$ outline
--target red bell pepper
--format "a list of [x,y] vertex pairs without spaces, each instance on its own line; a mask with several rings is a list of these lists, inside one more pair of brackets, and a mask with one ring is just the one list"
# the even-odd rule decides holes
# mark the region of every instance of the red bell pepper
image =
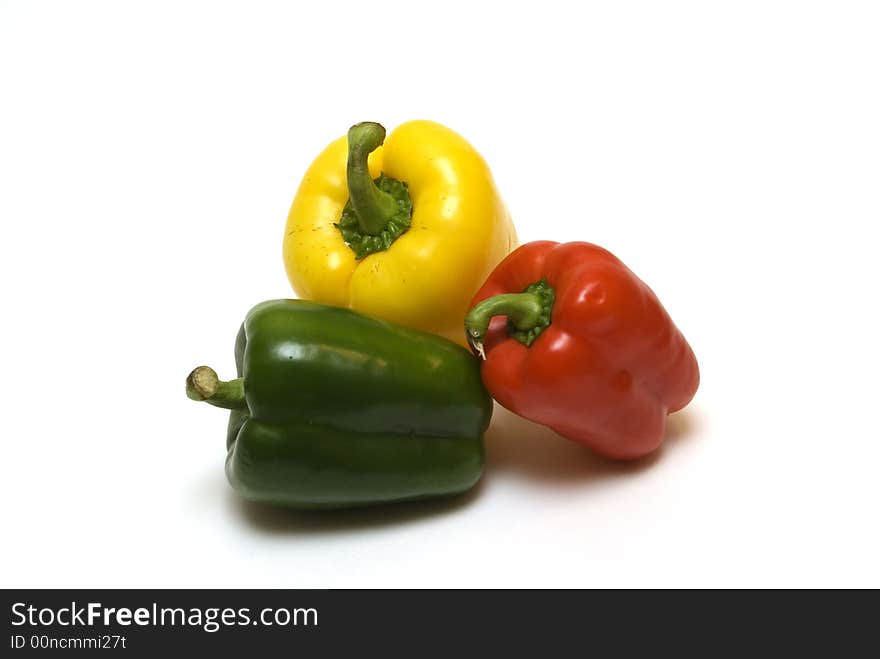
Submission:
[[546,426],[604,456],[616,459],[634,459],[654,451],[663,441],[667,414],[683,408],[693,398],[699,383],[699,369],[692,350],[650,288],[610,252],[588,242],[560,243],[541,241],[522,245],[501,262],[475,296],[464,326],[473,349],[484,358],[482,376],[484,384],[497,401],[512,412]]

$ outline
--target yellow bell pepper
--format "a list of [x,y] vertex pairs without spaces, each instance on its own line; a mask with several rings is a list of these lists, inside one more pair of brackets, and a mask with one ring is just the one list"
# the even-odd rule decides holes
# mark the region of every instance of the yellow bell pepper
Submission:
[[516,233],[485,161],[470,144],[452,130],[436,123],[418,120],[402,124],[386,137],[383,126],[370,122],[354,125],[346,136],[331,143],[308,168],[289,212],[283,246],[283,255],[288,277],[296,293],[302,298],[350,308],[464,343],[463,320],[472,297],[495,266],[516,246]]

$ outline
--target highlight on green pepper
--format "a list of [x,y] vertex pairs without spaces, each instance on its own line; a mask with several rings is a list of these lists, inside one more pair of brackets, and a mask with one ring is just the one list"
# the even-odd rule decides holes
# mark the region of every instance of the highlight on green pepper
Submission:
[[300,509],[333,509],[448,496],[467,491],[479,481],[484,463],[483,436],[492,415],[492,401],[481,382],[479,364],[470,352],[451,341],[348,310],[301,300],[271,300],[257,305],[246,316],[234,347],[238,378],[222,382],[213,369],[203,365],[191,372],[186,382],[187,397],[230,410],[227,437],[226,476],[233,487],[248,500]]

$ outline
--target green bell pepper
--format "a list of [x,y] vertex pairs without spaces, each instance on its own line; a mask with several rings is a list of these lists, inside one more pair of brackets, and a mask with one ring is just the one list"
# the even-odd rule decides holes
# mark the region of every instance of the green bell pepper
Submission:
[[198,367],[187,377],[187,396],[231,410],[227,438],[226,476],[234,488],[248,500],[302,509],[342,508],[450,495],[467,491],[479,480],[484,462],[483,435],[491,418],[492,402],[481,381],[478,362],[468,351],[448,340],[345,309],[299,300],[274,300],[261,303],[248,313],[237,338],[235,350],[238,378],[224,383],[210,367]]

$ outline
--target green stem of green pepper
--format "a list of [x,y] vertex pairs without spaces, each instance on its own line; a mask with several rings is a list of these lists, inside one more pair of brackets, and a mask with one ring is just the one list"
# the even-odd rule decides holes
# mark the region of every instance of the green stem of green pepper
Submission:
[[188,397],[193,400],[206,402],[221,408],[233,410],[248,410],[244,392],[243,379],[239,378],[228,381],[221,381],[215,371],[207,366],[199,366],[190,373],[186,381],[186,392]]
[[351,127],[348,132],[348,145],[347,178],[350,200],[358,218],[360,228],[362,233],[378,236],[398,211],[398,203],[393,196],[379,189],[371,178],[368,165],[368,155],[384,143],[386,132],[383,126],[374,122],[362,122]]

